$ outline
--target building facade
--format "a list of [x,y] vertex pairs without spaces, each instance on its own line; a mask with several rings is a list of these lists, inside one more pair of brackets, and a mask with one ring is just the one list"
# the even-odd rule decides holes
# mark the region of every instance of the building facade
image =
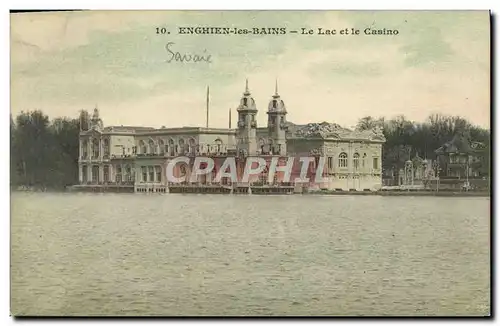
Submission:
[[439,166],[441,183],[443,187],[456,188],[463,188],[464,184],[471,188],[482,189],[489,189],[490,155],[486,145],[480,142],[474,141],[465,135],[461,134],[456,134],[451,141],[445,143],[435,151]]
[[[386,142],[381,129],[353,131],[332,123],[311,123],[304,125],[297,125],[287,121],[288,112],[285,103],[279,94],[277,84],[266,111],[268,118],[267,126],[261,128],[257,124],[258,108],[247,83],[237,109],[237,128],[231,128],[231,112],[229,112],[229,128],[206,128],[198,127],[164,128],[157,129],[148,127],[120,126],[105,127],[97,109],[89,119],[87,129],[80,132],[79,180],[81,186],[115,186],[132,187],[136,191],[147,189],[164,189],[168,184],[165,172],[168,164],[174,157],[187,156],[193,159],[197,156],[208,156],[214,158],[216,166],[211,175],[201,176],[199,183],[214,183],[215,175],[226,157],[233,156],[237,159],[240,171],[248,157],[263,156],[268,164],[275,158],[282,160],[291,157],[312,156],[316,158],[309,172],[314,173],[320,157],[325,157],[325,164],[323,172],[324,182],[316,183],[312,179],[310,186],[314,188],[345,190],[376,190],[381,188],[382,144]],[[189,176],[191,171],[189,165],[177,164],[173,174]],[[298,169],[293,171],[291,181],[300,174],[300,166],[295,165]],[[257,176],[249,181],[266,183],[263,177]],[[281,183],[279,173],[275,180],[267,180],[268,183]]]

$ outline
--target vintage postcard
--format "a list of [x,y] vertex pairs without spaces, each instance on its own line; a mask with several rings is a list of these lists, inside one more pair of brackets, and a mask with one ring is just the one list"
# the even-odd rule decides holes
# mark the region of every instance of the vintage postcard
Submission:
[[11,242],[11,314],[20,316],[491,316],[490,208],[490,13],[486,11],[70,11],[11,13],[11,122],[10,126]]

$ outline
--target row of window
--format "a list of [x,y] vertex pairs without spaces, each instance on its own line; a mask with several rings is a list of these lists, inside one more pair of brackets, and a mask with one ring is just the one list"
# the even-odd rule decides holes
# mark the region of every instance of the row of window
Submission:
[[[355,153],[353,156],[352,163],[354,169],[358,169],[360,166],[360,162],[361,160],[361,167],[365,168],[367,155],[366,152],[360,160],[360,155],[359,153]],[[347,153],[343,152],[339,154],[338,159],[338,167],[341,168],[347,168],[348,166],[348,157]],[[378,169],[380,168],[379,163],[379,158],[377,157],[373,157],[372,160],[372,168],[374,169]],[[327,160],[327,165],[329,169],[333,169],[334,167],[334,157],[328,157]]]
[[[139,149],[139,154],[157,154],[162,155],[167,154],[173,156],[181,154],[196,154],[205,152],[209,154],[212,153],[223,153],[227,152],[227,147],[221,144],[209,145],[199,145],[191,146],[187,144],[183,146],[179,145],[163,145],[161,146],[153,144],[148,144],[142,143]],[[134,146],[133,153],[138,154],[136,149]]]
[[141,166],[141,182],[161,182],[162,178],[162,170],[161,166]]
[[[135,145],[132,149],[133,154],[165,154],[176,155],[180,154],[205,152],[210,153],[221,153],[226,152],[227,148],[223,144],[222,140],[218,138],[213,144],[200,145],[191,137],[187,143],[181,138],[176,145],[173,139],[169,139],[167,143],[162,139],[158,139],[157,142],[152,139],[148,141],[140,140],[138,149]],[[101,145],[98,138],[93,138],[90,143],[90,152],[92,158],[100,158]],[[89,150],[89,141],[85,138],[82,143],[81,155],[84,159],[88,158]],[[102,142],[103,157],[109,157],[110,151],[109,139],[104,138]],[[125,156],[125,147],[123,147],[123,153]]]
[[449,163],[456,164],[460,164],[473,163],[480,162],[480,158],[476,156],[468,155],[458,155],[450,154],[449,159]]
[[[90,149],[91,157],[94,158],[99,158],[100,154],[101,146],[99,140],[100,139],[95,138],[94,137],[90,143]],[[82,143],[81,154],[84,159],[88,158],[89,145],[89,141],[85,138]],[[103,155],[105,157],[109,157],[110,149],[109,143],[109,139],[105,138],[102,143]]]
[[202,151],[206,149],[208,151],[216,151],[216,147],[219,152],[224,148],[223,143],[221,139],[217,138],[211,146],[210,144],[204,145],[196,144],[198,143],[191,137],[187,143],[183,138],[179,139],[177,145],[173,139],[169,139],[167,143],[162,139],[158,139],[158,141],[154,141],[153,139],[149,139],[147,142],[142,139],[139,143],[139,147],[140,153],[145,154],[150,153],[172,153]]
[[90,179],[88,173],[88,168],[86,165],[82,165],[81,169],[82,181],[84,183],[91,182],[96,183],[101,182],[118,182],[116,183],[125,182],[130,182],[134,180],[134,175],[133,171],[131,167],[127,165],[123,170],[121,166],[115,166],[115,176],[114,180],[111,180],[110,175],[110,166],[105,164],[102,168],[103,176],[101,181],[100,174],[100,166],[96,165],[91,166],[90,175]]

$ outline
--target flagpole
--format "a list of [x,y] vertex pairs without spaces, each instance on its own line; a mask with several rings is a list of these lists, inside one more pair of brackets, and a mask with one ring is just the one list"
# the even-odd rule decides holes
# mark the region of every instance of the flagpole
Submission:
[[209,126],[209,86],[207,86],[206,104],[206,128],[210,127]]
[[83,110],[81,110],[79,116],[79,123],[80,121],[79,125],[81,126],[79,126],[80,132],[83,131],[83,120],[82,122],[83,116]]

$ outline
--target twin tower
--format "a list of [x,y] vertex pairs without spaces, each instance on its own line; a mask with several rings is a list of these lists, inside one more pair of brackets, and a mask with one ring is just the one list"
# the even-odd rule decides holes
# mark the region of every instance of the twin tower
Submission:
[[256,116],[258,111],[254,100],[249,90],[247,78],[244,94],[237,109],[238,115],[238,120],[236,136],[236,145],[238,154],[252,156],[260,154],[263,155],[280,155],[285,156],[287,152],[286,143],[286,133],[287,129],[286,118],[287,111],[285,105],[278,92],[278,86],[276,80],[275,92],[269,104],[267,113],[268,117],[268,136],[263,138],[267,138],[267,143],[262,143],[257,140],[257,125]]

